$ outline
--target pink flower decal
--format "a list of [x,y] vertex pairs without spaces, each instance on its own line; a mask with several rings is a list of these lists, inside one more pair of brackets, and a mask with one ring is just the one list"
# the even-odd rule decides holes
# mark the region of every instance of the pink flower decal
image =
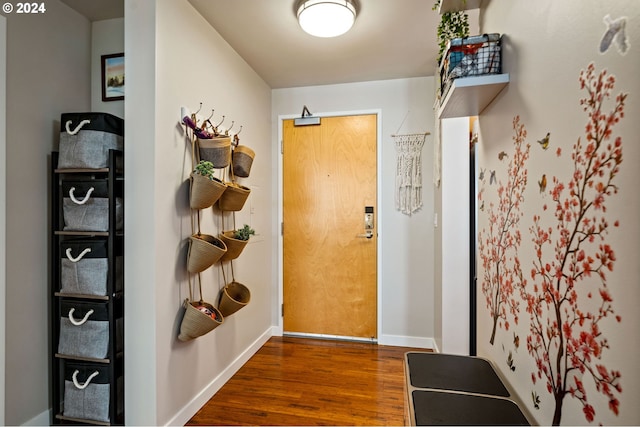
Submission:
[[[523,215],[521,205],[524,200],[523,192],[527,183],[527,170],[525,166],[530,150],[530,145],[525,143],[527,133],[524,125],[520,124],[520,119],[517,115],[513,121],[514,137],[514,154],[509,156],[508,179],[506,185],[499,181],[498,193],[499,199],[498,206],[491,202],[487,211],[489,227],[480,231],[478,249],[484,272],[481,284],[487,307],[491,314],[493,325],[490,343],[494,343],[497,326],[509,330],[508,314],[513,316],[515,325],[518,323],[519,303],[517,290],[526,283],[522,273],[518,251],[522,239],[518,225]],[[484,189],[479,192],[479,200],[482,200]]]
[[[606,216],[608,199],[619,192],[615,182],[622,160],[622,139],[613,135],[614,128],[624,116],[625,94],[616,95],[612,111],[604,111],[605,103],[610,100],[616,79],[604,70],[596,74],[595,65],[591,64],[579,74],[580,87],[588,93],[579,103],[588,117],[584,138],[578,138],[572,149],[573,174],[567,184],[554,177],[549,192],[553,202],[549,207],[555,222],[555,227],[542,227],[541,215],[534,215],[530,232],[536,255],[531,273],[532,287],[522,282],[522,295],[526,302],[526,310],[530,317],[530,329],[526,347],[536,363],[536,369],[531,378],[545,379],[548,392],[554,396],[555,406],[552,425],[560,425],[564,397],[576,398],[582,405],[585,418],[589,423],[595,420],[596,411],[590,403],[582,381],[588,375],[595,384],[596,390],[607,398],[610,410],[617,415],[619,411],[619,402],[615,395],[622,391],[620,384],[621,373],[598,363],[609,344],[601,329],[607,317],[614,317],[619,323],[622,319],[614,313],[612,296],[607,284],[607,273],[613,271],[616,259],[615,251],[606,240],[610,224]],[[612,226],[620,226],[617,219]]]

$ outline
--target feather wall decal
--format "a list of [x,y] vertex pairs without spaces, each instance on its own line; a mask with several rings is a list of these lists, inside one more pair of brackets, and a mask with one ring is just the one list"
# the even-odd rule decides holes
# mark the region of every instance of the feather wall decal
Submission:
[[607,28],[601,39],[599,50],[603,55],[614,43],[619,53],[623,55],[627,53],[629,47],[629,43],[626,34],[626,22],[627,18],[623,16],[616,19],[613,21],[608,13],[603,19],[603,21],[607,27]]

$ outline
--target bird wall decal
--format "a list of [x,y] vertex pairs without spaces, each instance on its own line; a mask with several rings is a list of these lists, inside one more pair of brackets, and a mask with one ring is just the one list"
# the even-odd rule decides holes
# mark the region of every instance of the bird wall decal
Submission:
[[538,181],[540,192],[541,193],[543,193],[546,189],[547,181],[546,174],[543,174],[540,180],[541,181]]
[[547,132],[547,133],[544,138],[541,139],[537,141],[545,151],[548,148],[550,140],[550,132]]

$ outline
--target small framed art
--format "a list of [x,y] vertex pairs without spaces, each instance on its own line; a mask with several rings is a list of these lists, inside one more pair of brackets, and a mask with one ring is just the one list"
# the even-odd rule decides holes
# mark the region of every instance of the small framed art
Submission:
[[124,60],[124,53],[119,53],[115,54],[101,55],[102,97],[102,102],[124,100],[125,77]]

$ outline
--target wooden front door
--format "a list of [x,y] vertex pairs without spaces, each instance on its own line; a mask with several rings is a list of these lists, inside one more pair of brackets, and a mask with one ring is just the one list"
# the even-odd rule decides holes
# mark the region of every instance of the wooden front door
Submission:
[[[322,117],[320,125],[294,126],[294,120],[285,120],[283,124],[283,270],[284,332],[328,335],[364,338],[377,338],[377,164],[377,114],[339,117]],[[373,208],[374,215],[374,229],[371,238],[365,238],[365,207]]]

